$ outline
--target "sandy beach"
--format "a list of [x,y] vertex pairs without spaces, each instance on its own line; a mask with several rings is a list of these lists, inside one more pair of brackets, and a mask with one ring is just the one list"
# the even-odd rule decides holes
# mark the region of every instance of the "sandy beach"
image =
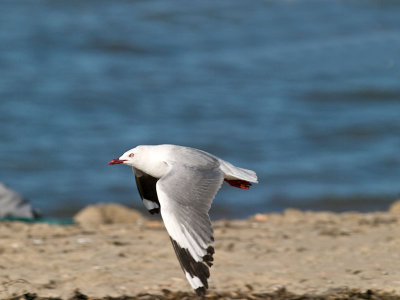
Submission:
[[[305,212],[289,209],[282,214],[259,214],[244,220],[222,220],[214,222],[216,246],[215,263],[211,269],[210,288],[207,298],[268,299],[296,299],[302,295],[303,299],[400,299],[400,203],[395,203],[389,211],[364,214],[354,213]],[[64,226],[39,223],[7,222],[0,223],[0,299],[35,299],[44,298],[75,299],[131,296],[135,299],[158,299],[195,298],[181,270],[162,222],[148,219],[134,212],[135,217],[130,220],[134,223],[116,223],[113,219],[103,220],[104,224],[86,223]]]

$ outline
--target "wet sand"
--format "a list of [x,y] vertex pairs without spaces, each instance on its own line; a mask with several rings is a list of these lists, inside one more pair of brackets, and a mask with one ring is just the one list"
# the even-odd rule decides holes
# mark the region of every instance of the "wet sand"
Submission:
[[[365,214],[355,213],[304,212],[288,209],[282,214],[260,214],[245,220],[221,221],[214,222],[216,246],[215,263],[211,270],[210,286],[208,298],[219,299],[268,299],[294,299],[306,294],[309,299],[400,299],[400,205],[396,203],[390,211]],[[139,217],[130,224],[86,224],[66,226],[12,222],[0,222],[0,299],[8,299],[30,293],[28,299],[48,298],[75,299],[77,290],[84,295],[98,300],[107,297],[136,296],[140,299],[192,299],[194,295],[181,270],[166,232],[161,222]]]

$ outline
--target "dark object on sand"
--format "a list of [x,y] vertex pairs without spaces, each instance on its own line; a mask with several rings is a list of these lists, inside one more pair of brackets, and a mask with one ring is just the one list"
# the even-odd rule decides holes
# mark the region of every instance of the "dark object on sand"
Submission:
[[11,189],[2,183],[0,183],[0,219],[7,218],[25,218],[32,219],[37,218],[40,216],[39,212],[33,209],[30,204],[28,200],[24,197]]
[[[257,293],[237,291],[238,292],[211,292],[207,298],[208,299],[220,300],[237,299],[246,299],[263,300],[267,299],[274,300],[292,300],[296,299],[300,300],[328,300],[332,299],[343,300],[361,300],[365,299],[388,300],[398,300],[399,296],[394,293],[388,293],[377,290],[376,291],[372,290],[361,291],[357,289],[351,289],[347,288],[339,289],[331,289],[322,294],[309,294],[297,295],[290,292],[283,288],[282,288],[270,293]],[[204,297],[196,296],[192,293],[178,291],[174,292],[164,289],[162,295],[150,294],[144,293],[133,296],[112,297],[108,296],[101,298],[92,298],[82,293],[78,290],[75,290],[74,295],[67,300],[84,300],[88,299],[105,300],[137,300],[141,299],[146,300],[183,300],[204,299]],[[6,300],[63,300],[60,298],[53,298],[41,297],[32,293],[28,293],[15,297],[9,298]]]

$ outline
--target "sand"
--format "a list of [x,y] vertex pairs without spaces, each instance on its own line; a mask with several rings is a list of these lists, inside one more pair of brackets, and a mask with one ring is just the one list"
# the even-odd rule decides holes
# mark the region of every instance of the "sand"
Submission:
[[[282,214],[260,214],[245,220],[219,221],[213,223],[216,243],[215,263],[211,270],[209,295],[224,295],[229,298],[251,296],[255,299],[258,294],[282,294],[282,299],[294,299],[291,295],[307,295],[311,298],[320,295],[332,295],[341,291],[358,291],[364,295],[384,293],[400,299],[400,248],[399,203],[389,211],[364,214],[354,213],[305,212],[289,209]],[[19,222],[0,222],[0,299],[7,299],[29,293],[38,297],[55,297],[66,299],[73,297],[76,290],[85,295],[95,298],[128,296],[153,294],[158,295],[183,295],[187,298],[194,297],[178,263],[166,232],[161,222],[139,217],[130,224],[86,224],[65,226],[44,224],[30,224]]]

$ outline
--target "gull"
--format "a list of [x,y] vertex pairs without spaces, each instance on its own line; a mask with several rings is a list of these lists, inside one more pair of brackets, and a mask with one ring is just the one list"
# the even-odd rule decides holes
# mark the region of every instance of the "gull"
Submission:
[[120,164],[131,166],[134,173],[138,190],[144,205],[151,214],[160,213],[182,269],[191,286],[199,296],[204,296],[208,287],[209,269],[213,264],[214,244],[214,238],[212,226],[208,213],[214,198],[224,181],[232,186],[243,189],[249,189],[252,183],[258,183],[257,176],[254,171],[237,167],[215,156],[204,151],[189,147],[173,145],[141,145],[125,152],[121,157],[109,161],[109,165]]

